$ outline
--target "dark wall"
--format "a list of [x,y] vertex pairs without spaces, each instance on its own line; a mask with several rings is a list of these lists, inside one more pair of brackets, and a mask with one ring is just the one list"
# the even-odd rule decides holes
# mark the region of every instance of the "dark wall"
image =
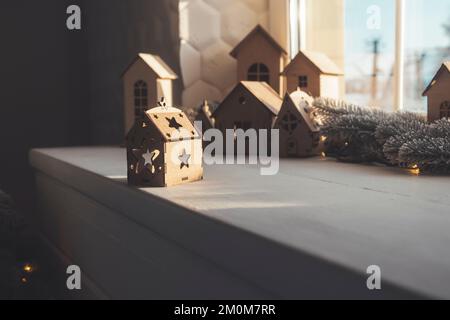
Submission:
[[[178,0],[73,0],[18,0],[10,1],[2,0],[0,4],[0,38],[2,44],[0,54],[2,65],[0,73],[0,136],[3,146],[0,156],[0,188],[13,195],[20,207],[28,209],[32,199],[34,180],[28,162],[28,152],[30,148],[98,144],[119,144],[123,138],[121,72],[136,53],[140,51],[160,54],[174,70],[179,73]],[[82,31],[69,31],[66,27],[66,7],[71,4],[79,4],[82,10]],[[176,101],[180,99],[180,80],[176,85]]]
[[[159,54],[173,69],[176,73],[180,75],[179,56],[178,13],[178,0],[86,0],[84,5],[88,32],[89,82],[89,92],[91,97],[90,110],[90,115],[92,123],[92,140],[93,144],[116,143],[124,137],[123,127],[122,86],[119,78],[125,68],[138,52],[147,52]],[[176,81],[175,86],[175,103],[180,103],[180,81]]]

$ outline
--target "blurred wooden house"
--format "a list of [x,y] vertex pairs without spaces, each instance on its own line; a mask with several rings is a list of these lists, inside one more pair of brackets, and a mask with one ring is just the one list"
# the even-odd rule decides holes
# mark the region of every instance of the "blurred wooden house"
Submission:
[[320,128],[315,119],[313,108],[313,98],[304,92],[298,90],[290,94],[286,92],[282,106],[273,129],[279,129],[280,144],[279,157],[306,157],[320,154]]
[[340,99],[340,79],[343,75],[343,73],[337,65],[326,55],[320,52],[304,51],[300,51],[292,61],[287,65],[282,74],[286,77],[287,88],[287,92],[291,93],[299,89],[306,92],[313,97],[325,97],[329,98]]
[[427,108],[428,120],[429,122],[433,122],[440,119],[450,119],[450,61],[448,61],[443,63],[438,71],[422,95],[427,97],[428,103],[428,110]]
[[173,105],[172,81],[178,78],[175,73],[159,56],[143,53],[139,53],[128,66],[122,75],[124,91],[124,119],[125,135],[130,130],[136,119],[142,116],[149,107],[154,105],[164,97],[168,105]]
[[268,32],[258,24],[229,54],[237,60],[237,81],[263,81],[267,83],[281,96],[285,91],[285,86],[284,79],[281,75],[287,62],[288,57],[286,52]]
[[249,129],[266,129],[270,132],[274,124],[277,115],[281,108],[282,100],[276,91],[265,82],[241,81],[236,86],[228,95],[218,107],[212,115],[215,120],[215,127],[222,131],[225,138],[227,129],[231,129],[235,131],[239,129],[246,131]]

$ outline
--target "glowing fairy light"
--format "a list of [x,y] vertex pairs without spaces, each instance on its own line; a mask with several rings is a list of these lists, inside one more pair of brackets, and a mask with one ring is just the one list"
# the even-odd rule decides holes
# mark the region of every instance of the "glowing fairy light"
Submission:
[[420,175],[421,172],[419,166],[417,165],[413,165],[412,167],[411,165],[410,171],[409,169],[410,173],[412,173],[414,175]]
[[25,273],[29,273],[33,272],[33,266],[30,264],[25,264],[23,267],[23,271],[27,272]]

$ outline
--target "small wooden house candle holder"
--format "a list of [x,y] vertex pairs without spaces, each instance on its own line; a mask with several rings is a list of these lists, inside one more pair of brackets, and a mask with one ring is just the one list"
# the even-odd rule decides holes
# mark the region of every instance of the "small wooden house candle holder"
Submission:
[[184,112],[174,107],[167,107],[163,98],[158,107],[146,111],[143,116],[137,120],[126,136],[127,158],[127,168],[128,183],[135,186],[146,187],[166,187],[189,182],[197,181],[203,179],[202,154],[202,139]]
[[450,119],[450,89],[449,91],[450,83],[450,61],[448,61],[443,63],[438,71],[426,89],[423,94],[424,97],[427,97],[428,103],[427,113],[429,122],[433,122],[440,119]]
[[279,129],[280,139],[280,147],[279,154],[281,158],[294,157],[306,157],[318,155],[320,152],[320,128],[318,124],[314,119],[313,110],[313,98],[301,90],[298,90],[290,94],[286,92],[282,106],[274,126],[275,129]]

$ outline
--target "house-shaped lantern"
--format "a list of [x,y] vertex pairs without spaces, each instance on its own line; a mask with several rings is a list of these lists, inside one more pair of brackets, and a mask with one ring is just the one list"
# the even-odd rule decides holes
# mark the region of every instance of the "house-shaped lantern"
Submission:
[[277,92],[281,95],[285,92],[285,88],[284,79],[281,75],[288,60],[287,53],[270,34],[259,25],[257,25],[244,39],[237,44],[235,48],[229,54],[237,60],[237,81],[263,81],[267,83]]
[[313,106],[313,98],[300,90],[298,90],[290,94],[286,93],[282,106],[274,126],[275,129],[279,129],[280,143],[280,148],[279,152],[280,157],[305,157],[318,155],[320,151],[320,128],[318,124],[315,120]]
[[145,111],[142,117],[138,118],[126,137],[128,184],[143,187],[165,187],[203,179],[202,154],[202,139],[184,112],[179,109],[167,106],[162,99],[158,107]]
[[337,65],[326,55],[320,52],[306,51],[300,51],[296,56],[286,67],[283,72],[283,74],[286,78],[287,90],[290,94],[298,89],[298,88],[314,97],[325,97],[329,98],[340,99],[340,79],[343,75],[343,73]]
[[[212,115],[215,120],[215,128],[220,130],[225,138],[226,136],[226,131],[230,129],[233,130],[241,129],[245,131],[249,129],[261,130],[259,129],[271,130],[282,104],[282,100],[276,91],[265,82],[249,81],[240,81],[215,110]],[[245,154],[249,154],[248,149]],[[268,147],[270,145],[268,140]]]
[[146,110],[151,106],[156,104],[163,96],[169,106],[173,104],[172,87],[172,81],[178,78],[175,73],[159,56],[150,54],[139,53],[126,69],[122,76],[124,91],[124,118],[125,134],[129,131],[137,118],[141,117]]
[[440,119],[450,119],[450,61],[449,61],[442,64],[441,68],[440,68],[423,94],[423,96],[426,96],[428,100],[428,121],[433,122]]
[[282,100],[276,91],[265,82],[247,81],[241,81],[235,87],[215,110],[212,115],[215,120],[215,127],[220,130],[225,134],[225,129],[242,129],[246,130],[251,129],[271,129],[281,107]]

